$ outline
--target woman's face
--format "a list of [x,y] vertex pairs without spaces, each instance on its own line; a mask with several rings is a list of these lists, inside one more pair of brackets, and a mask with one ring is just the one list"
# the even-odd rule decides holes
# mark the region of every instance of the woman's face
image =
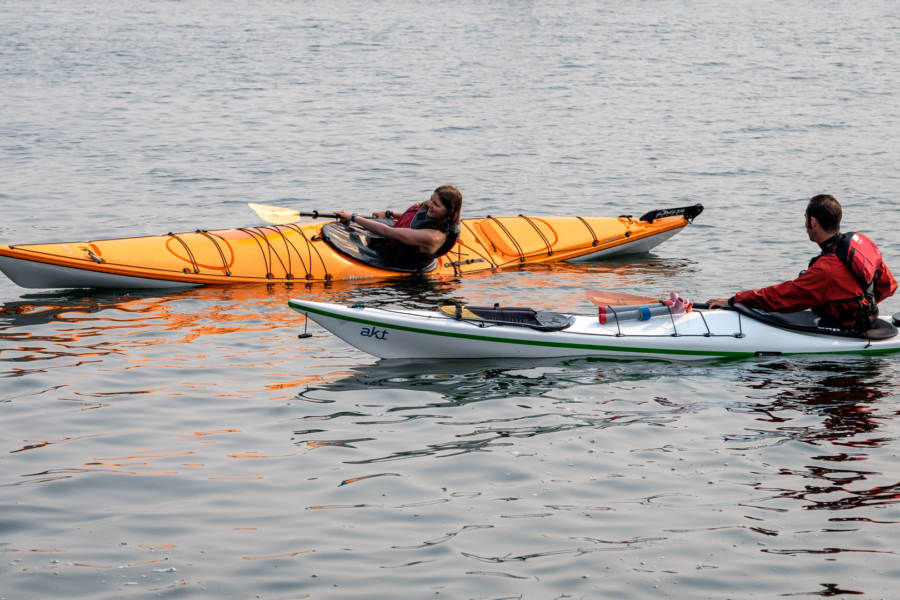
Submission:
[[433,219],[439,220],[449,213],[449,209],[445,207],[439,198],[436,192],[432,194],[428,204],[427,216]]

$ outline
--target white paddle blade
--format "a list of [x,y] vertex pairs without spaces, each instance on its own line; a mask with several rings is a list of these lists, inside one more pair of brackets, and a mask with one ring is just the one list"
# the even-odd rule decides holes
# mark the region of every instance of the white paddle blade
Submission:
[[300,220],[300,215],[299,211],[280,207],[250,203],[247,205],[258,214],[265,221],[275,224],[289,224],[294,223]]

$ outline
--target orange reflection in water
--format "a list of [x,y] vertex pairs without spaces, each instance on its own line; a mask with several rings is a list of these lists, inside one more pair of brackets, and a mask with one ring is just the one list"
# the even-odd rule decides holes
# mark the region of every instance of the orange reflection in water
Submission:
[[159,453],[155,454],[139,455],[108,458],[94,458],[94,460],[101,461],[132,460],[139,459],[160,458],[173,456],[188,455],[195,454],[195,451],[181,451],[179,452]]
[[210,435],[214,435],[224,433],[237,433],[241,431],[234,429],[223,429],[219,430],[204,432],[194,432],[193,434],[184,436],[179,436],[183,439],[186,438],[206,436]]
[[82,463],[83,466],[113,466],[117,467],[132,466],[144,466],[152,464],[148,462],[122,463],[93,462],[87,463]]
[[[30,343],[40,341],[78,351],[78,357],[117,354],[128,356],[128,349],[164,344],[186,344],[204,336],[226,336],[241,332],[263,332],[286,326],[295,327],[298,315],[285,309],[287,301],[293,294],[291,286],[246,286],[234,288],[217,288],[207,287],[169,293],[117,296],[99,291],[95,297],[69,297],[49,296],[47,303],[15,302],[0,306],[0,316],[10,316],[8,327],[0,327],[0,332],[12,328],[12,333],[0,333],[3,339]],[[58,357],[59,353],[31,346],[1,349],[0,352],[27,352],[29,360]],[[19,326],[58,324],[68,326],[56,329],[50,336],[15,330]],[[165,333],[164,337],[147,339],[147,334],[154,331]],[[194,354],[178,356],[186,361],[199,357]],[[147,358],[134,358],[133,361],[148,362]],[[110,343],[110,336],[116,336],[116,343]],[[173,339],[170,332],[174,332],[181,337]],[[192,303],[187,308],[182,305],[184,301]],[[127,336],[124,342],[119,336]],[[198,313],[197,302],[201,307]]]
[[260,556],[251,556],[243,557],[244,560],[262,560],[280,558],[286,558],[293,557],[304,554],[311,553],[315,552],[315,550],[305,550],[292,553],[274,555]]
[[60,468],[58,469],[49,469],[44,471],[22,475],[22,477],[31,477],[64,473],[110,473],[136,475],[166,475],[175,474],[178,472],[141,472],[127,471],[115,469],[89,469],[67,468]]
[[271,456],[267,455],[260,455],[253,453],[246,454],[238,454],[228,455],[229,458],[241,458],[260,459],[277,458],[281,458],[295,456],[297,454],[275,455]]

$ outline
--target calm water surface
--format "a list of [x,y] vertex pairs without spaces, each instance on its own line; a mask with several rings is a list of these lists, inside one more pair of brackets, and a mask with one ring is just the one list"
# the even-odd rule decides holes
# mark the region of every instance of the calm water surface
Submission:
[[[0,234],[4,243],[83,240],[258,224],[246,201],[324,210],[402,208],[442,183],[453,182],[465,192],[465,214],[617,215],[700,202],[708,208],[695,224],[650,254],[588,264],[539,266],[465,278],[362,285],[207,288],[168,292],[24,290],[0,278],[0,598],[609,598],[894,597],[900,569],[899,358],[773,358],[698,364],[634,361],[375,361],[312,325],[313,339],[297,340],[303,318],[285,307],[290,297],[422,308],[449,302],[504,302],[588,313],[583,290],[601,286],[654,295],[675,291],[698,300],[793,277],[815,250],[801,227],[805,200],[830,191],[845,204],[845,230],[863,230],[879,243],[889,264],[900,271],[900,243],[895,228],[900,147],[900,9],[895,3],[653,2],[244,2],[0,2]],[[883,312],[900,310],[892,297]]]

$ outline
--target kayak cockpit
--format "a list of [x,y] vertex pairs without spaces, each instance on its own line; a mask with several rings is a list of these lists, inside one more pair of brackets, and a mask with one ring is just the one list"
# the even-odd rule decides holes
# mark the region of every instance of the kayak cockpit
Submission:
[[893,338],[898,335],[898,328],[885,319],[877,319],[875,327],[865,332],[845,330],[820,326],[820,318],[810,310],[801,311],[796,313],[771,313],[739,303],[735,303],[734,308],[739,314],[778,328],[796,331],[848,338],[867,339],[873,341],[885,340]]
[[[321,237],[331,248],[353,260],[375,268],[404,273],[428,273],[436,269],[440,262],[436,259],[420,269],[398,264],[389,258],[389,242],[387,238],[373,233],[354,223],[344,222],[334,222],[323,226],[320,233]],[[392,220],[377,220],[386,224],[393,224]]]
[[571,324],[571,318],[562,314],[536,310],[526,307],[501,307],[497,305],[490,307],[451,305],[441,307],[440,311],[446,315],[461,320],[478,323],[486,323],[527,327],[533,329],[541,331],[559,331],[569,328]]

